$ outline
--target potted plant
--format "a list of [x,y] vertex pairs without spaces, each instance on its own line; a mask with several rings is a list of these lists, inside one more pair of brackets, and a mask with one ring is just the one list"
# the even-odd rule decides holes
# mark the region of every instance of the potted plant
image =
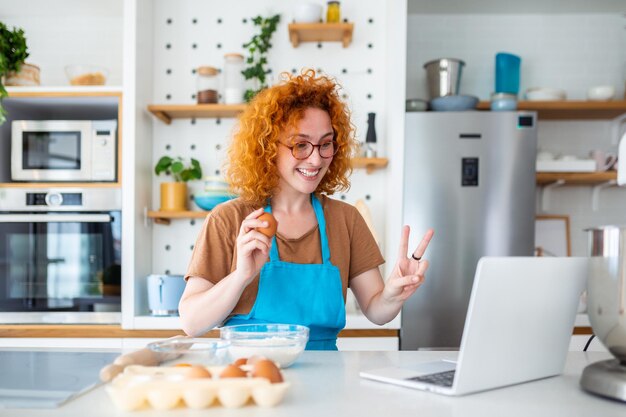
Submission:
[[253,18],[254,25],[260,27],[260,33],[253,36],[251,40],[243,46],[248,49],[249,55],[246,61],[249,67],[245,68],[242,72],[246,80],[253,80],[255,89],[248,89],[245,93],[244,97],[247,103],[261,90],[267,87],[266,82],[266,76],[270,71],[264,67],[267,65],[267,53],[272,46],[270,42],[272,36],[275,31],[280,20],[280,15],[276,15],[266,18],[259,16]]
[[2,99],[8,95],[4,85],[4,79],[10,76],[14,73],[19,73],[23,63],[29,55],[27,49],[26,40],[22,29],[16,28],[9,30],[5,24],[0,21],[0,124],[4,123],[6,111],[2,106]]
[[160,158],[155,167],[155,175],[163,173],[173,176],[174,182],[165,182],[160,184],[160,193],[161,211],[183,211],[187,210],[187,181],[202,178],[202,171],[199,162],[191,157],[190,163],[180,157],[173,158],[168,156],[164,156]]

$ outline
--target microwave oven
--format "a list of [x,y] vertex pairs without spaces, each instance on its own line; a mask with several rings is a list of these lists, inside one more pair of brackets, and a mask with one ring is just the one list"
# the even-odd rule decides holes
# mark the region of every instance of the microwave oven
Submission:
[[15,181],[25,181],[44,182],[51,181],[108,182],[116,180],[117,155],[117,120],[80,121],[66,120],[14,120],[11,126],[11,178]]

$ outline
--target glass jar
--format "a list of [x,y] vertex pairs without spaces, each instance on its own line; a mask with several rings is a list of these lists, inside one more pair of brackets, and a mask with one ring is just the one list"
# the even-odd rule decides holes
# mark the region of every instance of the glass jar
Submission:
[[340,5],[340,1],[328,1],[327,6],[327,15],[326,22],[329,23],[339,23],[341,19]]
[[244,77],[242,73],[244,65],[244,59],[243,55],[236,53],[229,53],[224,55],[224,100],[225,104],[239,104],[244,102],[244,95],[245,91],[244,87],[245,81]]
[[197,69],[197,103],[201,104],[218,103],[218,81],[217,77],[218,71],[215,67],[206,66],[202,66]]
[[503,93],[492,93],[490,107],[492,111],[513,111],[517,109],[517,97],[515,94]]

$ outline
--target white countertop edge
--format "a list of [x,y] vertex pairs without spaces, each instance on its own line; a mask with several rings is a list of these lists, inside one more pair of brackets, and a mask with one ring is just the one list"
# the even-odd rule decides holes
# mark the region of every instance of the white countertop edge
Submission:
[[[134,319],[134,329],[172,330],[181,329],[179,317],[164,317],[142,316],[136,316]],[[347,314],[345,330],[358,329],[400,329],[400,316],[398,316],[393,320],[385,325],[379,326],[372,323],[364,316],[361,314]]]

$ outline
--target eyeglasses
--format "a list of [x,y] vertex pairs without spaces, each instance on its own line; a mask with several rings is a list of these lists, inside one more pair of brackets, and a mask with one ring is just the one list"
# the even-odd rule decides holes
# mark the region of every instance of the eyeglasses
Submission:
[[302,160],[306,159],[313,153],[313,149],[316,147],[318,148],[320,156],[325,159],[333,157],[338,151],[338,144],[335,140],[331,140],[315,145],[308,141],[300,141],[296,142],[291,146],[278,142],[280,144],[290,149],[292,154],[295,159]]

